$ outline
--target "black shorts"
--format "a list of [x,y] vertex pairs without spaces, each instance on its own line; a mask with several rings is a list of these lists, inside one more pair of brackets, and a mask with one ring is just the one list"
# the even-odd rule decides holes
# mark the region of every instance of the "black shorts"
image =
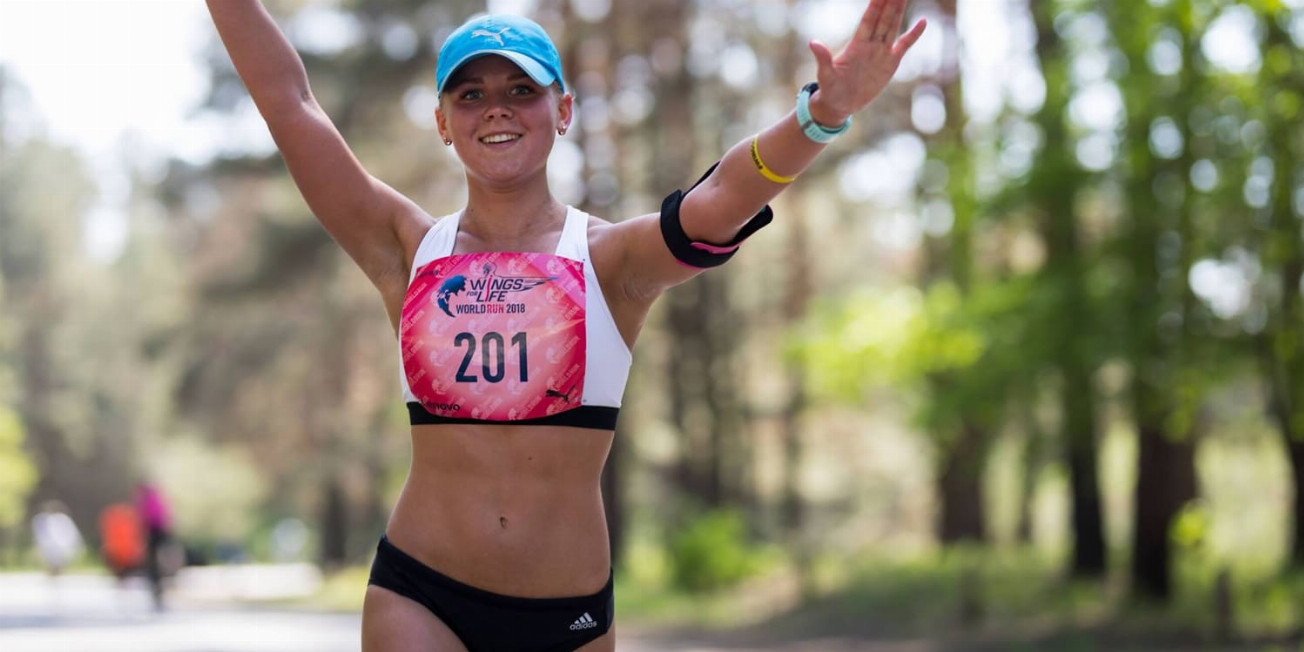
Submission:
[[469,651],[570,652],[602,636],[610,629],[614,619],[614,596],[612,579],[598,592],[589,596],[554,598],[527,598],[499,595],[461,583],[434,570],[403,552],[382,536],[368,582],[411,599],[425,606],[456,634]]

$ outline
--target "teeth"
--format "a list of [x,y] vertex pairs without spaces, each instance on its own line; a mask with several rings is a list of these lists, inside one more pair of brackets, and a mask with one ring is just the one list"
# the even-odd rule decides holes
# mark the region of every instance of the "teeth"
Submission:
[[520,136],[513,134],[497,134],[482,138],[481,141],[487,144],[494,144],[507,142],[516,140]]

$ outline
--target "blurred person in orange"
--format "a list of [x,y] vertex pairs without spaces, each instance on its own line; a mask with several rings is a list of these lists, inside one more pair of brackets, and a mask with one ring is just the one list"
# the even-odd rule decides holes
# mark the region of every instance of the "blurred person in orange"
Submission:
[[115,503],[103,508],[99,520],[102,556],[109,569],[119,581],[123,580],[130,572],[139,568],[144,560],[146,547],[142,521],[138,512],[131,503]]

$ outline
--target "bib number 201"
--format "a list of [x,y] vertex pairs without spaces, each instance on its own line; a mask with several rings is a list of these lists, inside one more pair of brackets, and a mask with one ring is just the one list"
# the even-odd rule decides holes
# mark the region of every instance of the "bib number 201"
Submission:
[[[501,333],[491,331],[484,334],[478,343],[475,334],[467,332],[456,334],[454,343],[457,348],[467,348],[456,376],[456,381],[460,383],[470,383],[477,382],[481,379],[491,383],[498,383],[504,379],[506,372],[505,358],[508,352],[508,345]],[[526,334],[520,331],[511,337],[510,344],[517,350],[519,358],[519,380],[523,383],[528,381],[527,351]],[[480,378],[469,372],[474,361],[477,345],[481,352]]]

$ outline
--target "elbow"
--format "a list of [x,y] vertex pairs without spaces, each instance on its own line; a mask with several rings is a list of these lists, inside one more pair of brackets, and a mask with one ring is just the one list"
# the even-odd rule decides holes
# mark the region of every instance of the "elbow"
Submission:
[[278,92],[273,94],[252,94],[256,106],[266,122],[270,125],[278,122],[299,120],[302,116],[320,111],[320,107],[310,89],[305,86],[299,89]]
[[727,233],[729,237],[767,206],[770,197],[750,192],[745,188],[740,188],[735,184],[726,183],[713,175],[692,191],[684,200],[685,205],[691,204],[693,213],[712,216],[708,222],[715,225],[708,240],[727,241],[728,237],[720,238]]
[[705,182],[685,196],[680,206],[680,223],[687,237],[696,242],[711,244],[727,243],[731,241],[751,216],[746,210],[746,200],[740,197],[733,196],[723,184],[713,188],[709,182]]

